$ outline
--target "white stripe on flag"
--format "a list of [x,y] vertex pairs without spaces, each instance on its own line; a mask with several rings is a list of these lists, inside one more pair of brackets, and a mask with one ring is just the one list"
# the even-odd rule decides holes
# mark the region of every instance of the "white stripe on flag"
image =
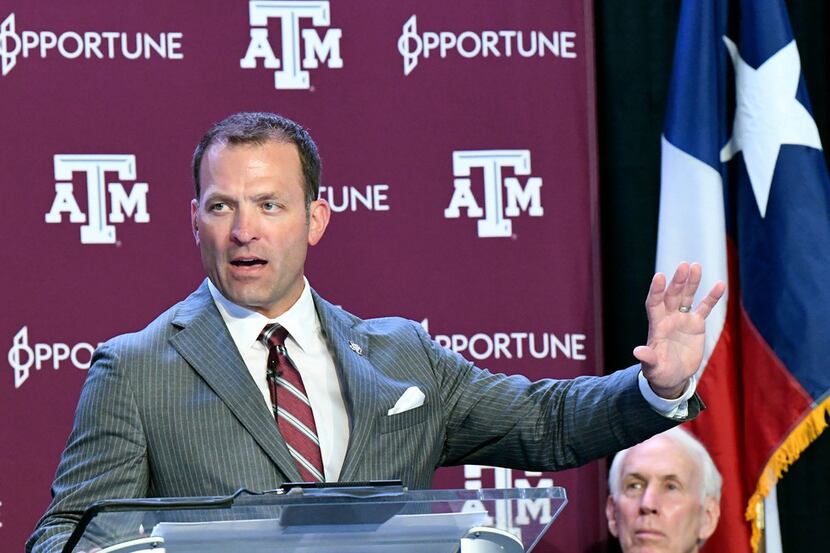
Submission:
[[[656,269],[670,278],[680,261],[700,262],[703,269],[702,280],[695,301],[699,301],[719,279],[728,284],[728,273],[722,180],[720,174],[710,166],[674,146],[663,135],[662,142],[660,204]],[[704,355],[698,374],[700,376],[719,338],[726,319],[728,286],[725,294],[706,320],[706,334]]]

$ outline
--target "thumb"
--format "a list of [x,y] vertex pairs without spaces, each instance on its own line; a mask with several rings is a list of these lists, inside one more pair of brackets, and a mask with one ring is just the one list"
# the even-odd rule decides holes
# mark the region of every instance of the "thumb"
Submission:
[[642,345],[634,348],[633,353],[634,357],[644,364],[646,369],[650,369],[657,363],[657,356],[654,350],[650,347]]

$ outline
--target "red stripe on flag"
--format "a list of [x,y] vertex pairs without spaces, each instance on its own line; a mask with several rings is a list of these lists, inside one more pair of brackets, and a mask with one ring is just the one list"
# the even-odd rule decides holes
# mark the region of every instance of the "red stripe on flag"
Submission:
[[745,311],[741,308],[741,334],[743,361],[747,377],[744,382],[745,438],[747,484],[753,492],[758,484],[758,477],[773,453],[812,407],[812,399],[765,342]]
[[707,408],[689,427],[706,446],[723,476],[721,519],[717,529],[702,550],[707,553],[750,551],[750,526],[745,519],[746,506],[758,483],[758,477],[770,456],[811,405],[811,399],[774,354],[752,323],[739,301],[740,293],[734,244],[729,239],[727,244],[730,280],[726,322],[697,388]]
[[742,374],[737,370],[735,337],[737,296],[730,287],[725,324],[698,386],[698,392],[708,408],[698,418],[690,423],[690,430],[699,437],[706,446],[723,477],[721,500],[721,518],[714,534],[709,538],[702,551],[706,553],[719,553],[723,552],[742,553],[750,551],[750,528],[743,517],[749,493],[745,483],[744,454],[741,446],[743,427]]

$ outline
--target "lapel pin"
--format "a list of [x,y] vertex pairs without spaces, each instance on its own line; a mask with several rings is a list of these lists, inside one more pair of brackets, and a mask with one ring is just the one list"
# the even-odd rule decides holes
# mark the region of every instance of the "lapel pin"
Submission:
[[349,348],[358,355],[361,356],[363,355],[363,351],[360,345],[350,340],[348,343],[349,344]]

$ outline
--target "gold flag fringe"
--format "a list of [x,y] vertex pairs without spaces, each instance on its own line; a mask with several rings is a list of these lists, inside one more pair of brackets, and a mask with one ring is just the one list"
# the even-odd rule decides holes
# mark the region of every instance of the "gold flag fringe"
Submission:
[[761,532],[764,526],[763,509],[763,502],[784,472],[798,459],[800,455],[828,426],[826,414],[830,413],[830,396],[827,396],[804,417],[790,433],[771,456],[760,476],[754,493],[749,500],[745,514],[745,519],[751,522],[751,545],[753,552],[757,553],[761,538]]

